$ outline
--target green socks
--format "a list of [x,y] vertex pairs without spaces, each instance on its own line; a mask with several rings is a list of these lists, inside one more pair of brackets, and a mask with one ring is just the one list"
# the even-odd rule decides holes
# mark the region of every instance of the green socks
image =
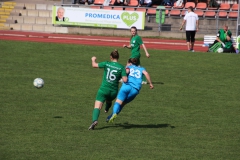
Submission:
[[94,108],[93,112],[92,117],[93,122],[98,120],[98,118],[100,114],[100,110],[98,108]]

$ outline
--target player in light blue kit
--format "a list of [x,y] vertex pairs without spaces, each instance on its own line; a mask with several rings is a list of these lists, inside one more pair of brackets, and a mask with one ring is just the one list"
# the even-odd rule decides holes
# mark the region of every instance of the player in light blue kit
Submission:
[[138,59],[136,58],[131,58],[130,60],[129,58],[128,64],[126,68],[126,72],[129,74],[128,77],[128,81],[125,83],[123,83],[118,93],[116,102],[114,104],[113,110],[112,114],[108,116],[106,121],[109,122],[113,122],[114,120],[121,111],[124,106],[125,105],[130,102],[138,95],[140,90],[142,86],[142,76],[145,75],[147,80],[148,80],[150,86],[150,90],[154,88],[150,78],[150,76],[147,71],[143,67],[135,65],[138,64]]

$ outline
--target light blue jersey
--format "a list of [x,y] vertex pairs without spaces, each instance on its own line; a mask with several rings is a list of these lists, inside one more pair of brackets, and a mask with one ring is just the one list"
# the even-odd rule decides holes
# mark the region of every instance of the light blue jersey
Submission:
[[128,76],[128,82],[125,84],[130,85],[133,87],[138,90],[140,90],[142,86],[142,81],[143,71],[145,71],[145,68],[144,68],[140,66],[131,65],[127,67],[130,71],[129,75]]
[[[145,68],[138,66],[132,65],[127,67],[130,71],[128,77],[128,81],[125,83],[123,83],[118,93],[117,98],[119,100],[120,100],[126,104],[132,101],[138,95],[140,90],[142,86],[142,81],[143,71],[145,71]],[[117,102],[115,102],[113,109],[113,113],[110,115],[109,115],[107,119],[109,120],[112,116],[120,113],[122,109],[121,105]]]
[[128,103],[132,101],[139,93],[140,90],[142,86],[142,77],[143,73],[142,72],[146,69],[144,68],[139,66],[132,65],[127,67],[130,71],[128,77],[128,81],[125,83],[123,83],[118,93],[117,99],[118,99],[126,103]]

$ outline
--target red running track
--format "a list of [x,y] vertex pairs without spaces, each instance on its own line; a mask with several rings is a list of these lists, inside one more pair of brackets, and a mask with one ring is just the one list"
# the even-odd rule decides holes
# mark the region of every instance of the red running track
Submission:
[[[117,37],[112,37],[106,36],[108,37],[98,36],[77,35],[63,34],[44,33],[34,32],[12,31],[0,31],[0,39],[3,40],[27,41],[36,42],[59,43],[72,44],[76,44],[100,46],[111,46],[122,47],[124,43],[125,44],[129,44],[130,37],[129,35],[129,38]],[[143,38],[144,43],[147,48],[148,49],[169,50],[183,50],[187,51],[186,41],[184,40],[177,40],[159,39]],[[195,43],[194,50],[198,52],[206,52],[207,48],[203,47],[202,48],[203,42],[204,41],[196,41]]]

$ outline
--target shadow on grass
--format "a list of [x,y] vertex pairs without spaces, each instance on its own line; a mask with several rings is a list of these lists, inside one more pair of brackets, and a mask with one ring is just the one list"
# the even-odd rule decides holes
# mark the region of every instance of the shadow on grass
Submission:
[[[163,85],[165,83],[161,82],[152,82],[152,84],[162,84]],[[147,84],[149,84],[148,82]]]
[[52,118],[64,118],[61,116],[55,116]]
[[144,125],[138,124],[140,125],[136,124],[132,124],[126,123],[120,124],[122,123],[118,123],[111,125],[102,127],[100,128],[94,128],[97,130],[105,129],[107,128],[118,127],[122,127],[124,129],[140,128],[165,128],[169,127],[171,128],[175,128],[175,126],[171,126],[170,124],[148,124]]

